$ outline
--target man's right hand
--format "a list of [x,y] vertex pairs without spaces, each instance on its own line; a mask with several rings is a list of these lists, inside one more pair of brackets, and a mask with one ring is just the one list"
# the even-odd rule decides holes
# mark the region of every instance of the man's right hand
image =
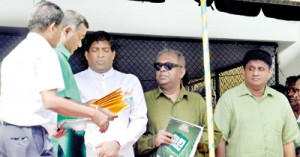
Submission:
[[111,112],[111,111],[105,108],[100,108],[99,110],[108,116],[109,120],[112,121],[119,116],[114,114]]
[[117,115],[115,115],[109,111],[103,111],[102,109],[100,110],[96,110],[95,114],[91,119],[100,129],[99,131],[102,133],[106,132],[107,128],[108,130],[109,125],[109,121],[112,121],[115,117],[116,119]]
[[160,130],[157,134],[154,140],[155,147],[158,147],[162,144],[172,144],[172,138],[174,137],[171,133],[167,132],[164,130]]

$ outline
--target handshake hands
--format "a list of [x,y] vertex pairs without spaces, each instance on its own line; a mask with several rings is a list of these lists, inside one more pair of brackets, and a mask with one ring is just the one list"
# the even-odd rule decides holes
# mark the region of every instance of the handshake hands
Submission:
[[[106,132],[107,128],[108,130],[109,125],[109,121],[113,121],[114,119],[118,117],[118,116],[112,113],[112,112],[105,108],[96,108],[94,116],[91,119],[91,121],[95,123],[100,129],[99,131],[102,133]],[[86,103],[89,106],[95,102],[97,100],[91,100]]]
[[103,108],[96,110],[95,115],[91,118],[92,122],[94,122],[100,129],[99,131],[102,133],[106,132],[107,128],[108,130],[109,125],[109,121],[113,121],[114,119],[118,117],[118,116],[114,114],[107,109]]

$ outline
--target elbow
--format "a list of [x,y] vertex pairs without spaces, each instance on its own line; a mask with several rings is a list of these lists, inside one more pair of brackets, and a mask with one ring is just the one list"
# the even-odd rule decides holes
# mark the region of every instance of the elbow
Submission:
[[43,104],[45,108],[51,110],[55,110],[56,108],[56,104],[58,103],[55,103],[57,98],[59,97],[56,96],[56,92],[47,91],[43,91],[42,93],[41,91],[41,97]]

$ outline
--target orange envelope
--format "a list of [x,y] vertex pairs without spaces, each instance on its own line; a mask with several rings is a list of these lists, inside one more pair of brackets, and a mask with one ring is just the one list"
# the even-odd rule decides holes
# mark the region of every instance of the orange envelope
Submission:
[[130,93],[122,93],[121,89],[120,88],[116,90],[99,99],[92,104],[91,105],[91,106],[101,108],[106,108],[112,112],[112,113],[117,114],[121,111],[129,107],[129,106],[126,101],[129,100],[128,97],[132,97]]

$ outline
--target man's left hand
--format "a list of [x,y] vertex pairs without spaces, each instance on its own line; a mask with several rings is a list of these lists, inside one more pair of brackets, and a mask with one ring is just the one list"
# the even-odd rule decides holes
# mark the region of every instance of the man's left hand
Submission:
[[108,141],[110,142],[105,142],[100,144],[96,146],[97,152],[99,157],[118,157],[118,154],[120,150],[120,146],[119,142],[115,141]]

